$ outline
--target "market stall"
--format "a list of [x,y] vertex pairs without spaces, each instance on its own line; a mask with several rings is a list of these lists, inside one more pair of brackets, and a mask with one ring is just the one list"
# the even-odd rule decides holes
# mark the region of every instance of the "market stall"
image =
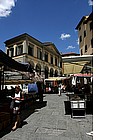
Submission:
[[13,81],[9,81],[5,82],[6,78],[5,80],[5,74],[4,74],[5,72],[10,70],[12,72],[16,71],[20,71],[32,73],[33,71],[30,65],[28,64],[23,64],[16,61],[7,55],[1,50],[0,51],[0,130],[1,130],[8,126],[10,122],[10,105],[11,99],[9,98],[7,98],[7,96],[9,93],[9,91],[5,85],[6,84],[10,84],[7,82],[11,82],[13,84],[14,82],[18,83],[16,82],[24,82],[22,81],[17,81],[19,80]]
[[[74,114],[77,114],[76,117],[78,116],[78,113],[80,118],[82,114],[85,118],[85,114],[93,114],[93,103],[92,84],[93,86],[92,79],[92,74],[84,74],[78,73],[80,74],[72,74],[70,80],[71,78],[71,83],[70,87],[71,87],[70,89],[72,90],[68,91],[67,90],[66,96],[68,97],[67,100],[68,101],[64,101],[65,107],[65,114],[66,114],[70,115],[70,113],[73,118]],[[84,107],[82,108],[81,109],[79,103],[83,102],[82,103],[84,102]],[[75,105],[75,108],[72,106]]]
[[57,95],[58,91],[58,86],[61,84],[65,84],[65,80],[69,79],[71,77],[49,77],[48,79],[44,79],[45,88],[45,92],[48,93],[56,93]]

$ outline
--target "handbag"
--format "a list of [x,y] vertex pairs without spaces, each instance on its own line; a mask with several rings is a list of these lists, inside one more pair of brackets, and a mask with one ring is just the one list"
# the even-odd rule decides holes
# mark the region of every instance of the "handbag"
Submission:
[[15,114],[15,116],[18,112],[18,108],[17,110],[15,106],[13,109],[13,114]]

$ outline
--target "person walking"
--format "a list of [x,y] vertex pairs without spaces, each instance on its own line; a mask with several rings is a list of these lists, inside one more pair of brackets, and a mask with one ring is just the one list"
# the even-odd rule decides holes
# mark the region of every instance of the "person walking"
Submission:
[[58,89],[58,95],[61,96],[61,84],[59,84]]

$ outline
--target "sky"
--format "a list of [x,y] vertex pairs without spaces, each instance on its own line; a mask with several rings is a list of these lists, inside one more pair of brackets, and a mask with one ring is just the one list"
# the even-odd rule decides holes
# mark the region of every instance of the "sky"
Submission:
[[93,1],[91,0],[0,0],[0,47],[4,52],[5,50],[5,46],[4,42],[7,40],[19,35],[26,33],[30,35],[38,40],[42,42],[50,42],[54,43],[57,48],[60,52],[65,53],[72,52],[79,53],[78,33],[76,29],[75,29],[82,17],[88,15],[92,12],[93,8]]

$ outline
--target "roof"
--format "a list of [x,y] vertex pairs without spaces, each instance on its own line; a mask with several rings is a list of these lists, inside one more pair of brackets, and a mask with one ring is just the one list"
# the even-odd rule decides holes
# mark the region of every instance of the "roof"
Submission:
[[43,47],[44,46],[46,46],[52,48],[49,46],[53,46],[53,47],[58,54],[60,54],[60,53],[56,47],[54,43],[50,42],[45,42],[43,43],[30,35],[26,33],[24,33],[15,37],[5,41],[4,43],[7,45],[10,45],[18,41],[27,39],[27,37],[29,41],[30,40],[34,43],[39,45]]
[[44,42],[43,45],[47,46],[52,45],[54,44],[51,42]]
[[45,42],[41,44],[45,45],[43,46],[49,47],[52,51],[54,49],[60,56],[60,53],[56,47],[54,43],[50,42]]
[[79,27],[82,23],[83,22],[89,17],[87,16],[83,16],[79,23],[78,24],[75,29],[79,30],[78,29]]
[[61,55],[62,57],[69,56],[77,56],[81,55],[74,52],[70,52],[68,53],[64,53]]
[[93,12],[88,16],[83,16],[79,23],[78,24],[75,29],[79,30],[78,29],[79,27],[82,23],[86,23],[85,24],[89,21],[93,19]]
[[63,63],[67,62],[65,63],[69,62],[73,62],[86,61],[93,61],[93,55],[84,55],[80,56],[76,56],[62,57],[62,58]]
[[24,33],[22,34],[17,36],[5,41],[4,43],[7,44],[5,45],[11,44],[17,41],[18,40],[20,40],[28,38],[32,40],[34,40],[34,42],[39,43],[41,46],[42,44],[42,42],[41,42],[35,38],[30,35],[26,33]]
[[91,21],[93,20],[93,12],[92,12],[85,21],[84,23],[88,23],[86,22]]

